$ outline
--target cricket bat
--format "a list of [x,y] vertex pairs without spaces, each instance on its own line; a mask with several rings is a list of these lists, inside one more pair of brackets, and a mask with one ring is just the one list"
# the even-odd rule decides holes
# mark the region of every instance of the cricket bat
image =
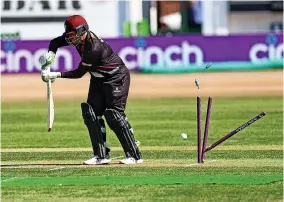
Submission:
[[47,125],[48,131],[49,133],[52,129],[53,122],[54,120],[54,103],[53,99],[52,90],[51,80],[48,80],[47,85],[47,92],[48,108],[48,116]]

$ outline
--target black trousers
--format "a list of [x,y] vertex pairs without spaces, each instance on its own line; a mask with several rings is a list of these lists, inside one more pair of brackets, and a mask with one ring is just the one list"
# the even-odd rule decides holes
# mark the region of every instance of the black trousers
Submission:
[[[119,70],[112,75],[106,76],[103,78],[91,78],[89,90],[88,98],[87,102],[91,105],[97,117],[98,116],[103,116],[106,109],[113,109],[117,111],[122,117],[126,117],[125,113],[125,109],[129,91],[130,83],[130,74],[128,69],[123,65]],[[124,122],[112,123],[112,126],[109,125],[116,134],[122,146],[125,153],[126,157],[133,157],[137,159],[141,159],[141,154],[137,146],[136,146],[132,128],[126,118]],[[105,131],[102,135],[105,142],[106,152],[106,157],[109,158],[109,149],[106,143],[106,134]],[[124,123],[122,130],[117,130],[113,129],[114,125],[119,126]],[[90,137],[93,144],[96,141],[94,137],[95,134],[90,134]],[[102,128],[105,125],[103,121],[99,122]],[[96,157],[96,150],[93,145],[93,152]]]
[[106,108],[118,110],[124,117],[125,115],[125,109],[129,91],[130,83],[130,73],[126,66],[122,66],[119,70],[112,75],[109,75],[104,78],[94,78],[92,75],[91,78],[87,102],[91,105],[97,117],[98,116],[102,116]]

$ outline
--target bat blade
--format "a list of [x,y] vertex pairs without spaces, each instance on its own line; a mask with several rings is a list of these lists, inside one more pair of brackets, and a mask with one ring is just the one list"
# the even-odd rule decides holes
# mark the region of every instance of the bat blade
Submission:
[[52,92],[51,80],[50,79],[47,83],[47,91],[48,107],[48,116],[47,125],[48,131],[49,133],[52,129],[52,127],[54,119],[54,104]]

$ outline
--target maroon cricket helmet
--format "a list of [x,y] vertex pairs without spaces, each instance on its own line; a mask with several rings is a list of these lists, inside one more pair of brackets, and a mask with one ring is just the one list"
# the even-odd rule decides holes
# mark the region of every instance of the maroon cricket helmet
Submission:
[[70,39],[75,36],[70,36],[74,34],[74,30],[79,41],[79,37],[81,36],[89,30],[89,27],[87,22],[84,17],[83,17],[80,15],[73,15],[69,17],[68,17],[65,22],[64,24],[65,28],[66,41],[70,44],[72,40]]

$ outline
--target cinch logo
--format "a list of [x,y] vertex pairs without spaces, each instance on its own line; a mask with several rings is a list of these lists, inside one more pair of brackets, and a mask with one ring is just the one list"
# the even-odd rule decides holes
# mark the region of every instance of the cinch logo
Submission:
[[128,46],[123,48],[119,51],[119,55],[125,63],[128,68],[132,70],[138,67],[160,66],[164,67],[187,66],[191,64],[202,65],[203,63],[203,54],[202,50],[198,46],[189,44],[187,41],[182,41],[180,46],[176,45],[171,45],[163,49],[157,46],[152,46],[144,47],[147,45],[145,44],[141,47],[136,48],[132,46]]
[[278,41],[278,39],[276,35],[274,34],[269,34],[266,38],[266,43],[258,43],[253,45],[250,50],[249,53],[250,60],[254,63],[261,63],[270,60],[282,60],[283,58],[284,47],[283,43],[281,43],[277,45]]
[[[13,52],[11,51],[4,52],[6,51],[1,50],[1,72],[13,73],[24,72],[37,72],[41,71],[41,65],[39,61],[40,56],[46,53],[49,50],[42,48],[44,49],[39,49],[36,51],[32,53],[31,51],[24,49],[19,49]],[[51,69],[54,71],[58,71],[60,66],[59,63],[63,58],[65,70],[71,70],[73,67],[72,55],[68,50],[64,49],[57,50],[55,62],[51,65]]]

